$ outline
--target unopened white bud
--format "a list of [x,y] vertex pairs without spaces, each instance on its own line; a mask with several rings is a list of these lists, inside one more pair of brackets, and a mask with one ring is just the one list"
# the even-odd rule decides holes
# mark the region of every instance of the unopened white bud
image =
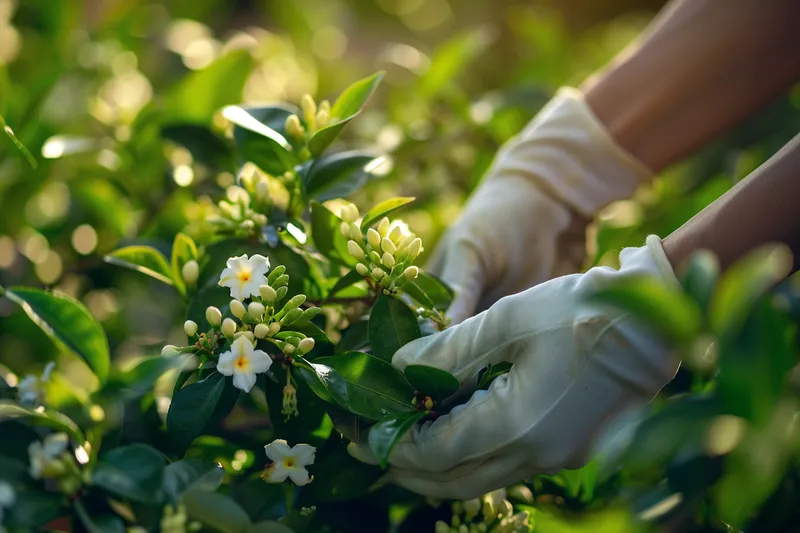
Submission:
[[342,221],[340,225],[340,232],[345,238],[349,238],[350,236],[350,226],[348,222]]
[[436,520],[434,532],[437,533],[450,533],[451,531],[449,524],[443,521],[439,520],[437,522]]
[[277,322],[273,322],[269,327],[269,336],[273,336],[278,333],[281,329],[281,324]]
[[315,347],[315,342],[313,338],[308,337],[301,340],[298,344],[297,349],[300,354],[303,355],[311,351]]
[[348,252],[354,257],[359,260],[363,260],[365,257],[363,249],[353,240],[349,240],[347,244]]
[[316,115],[317,111],[317,107],[316,103],[313,98],[310,94],[306,93],[301,98],[301,108],[306,119],[312,118]]
[[320,109],[317,113],[315,119],[317,128],[323,128],[328,125],[330,118],[330,112],[324,109]]
[[388,238],[383,238],[381,242],[381,247],[383,251],[388,253],[393,255],[396,251],[396,245]]
[[369,244],[372,248],[377,250],[380,246],[381,240],[380,234],[373,228],[369,228],[367,231],[367,240]]
[[267,222],[267,216],[261,213],[254,213],[251,217],[253,222],[257,225],[262,226],[266,224]]
[[355,268],[358,273],[362,276],[367,276],[369,272],[367,266],[362,263],[358,263]]
[[305,131],[297,115],[291,114],[286,118],[285,125],[285,129],[288,135],[297,139],[301,139],[304,135]]
[[264,305],[258,302],[251,302],[248,306],[248,312],[254,319],[259,320],[261,319],[264,313],[265,309]]
[[246,310],[242,302],[238,300],[232,300],[229,305],[230,310],[232,314],[236,317],[240,319],[244,316]]
[[343,206],[340,211],[340,216],[344,221],[349,223],[353,223],[357,221],[359,217],[359,212],[357,207],[353,204],[348,203]]
[[294,346],[290,344],[286,344],[283,348],[282,350],[284,354],[289,355],[293,354],[295,352],[295,348]]
[[394,267],[395,265],[395,259],[389,252],[383,254],[381,261],[383,265],[390,269]]
[[273,303],[277,297],[277,293],[275,289],[268,285],[261,285],[259,288],[259,292],[262,298],[268,305]]
[[205,314],[207,322],[213,327],[219,326],[222,320],[222,316],[221,312],[217,307],[213,306],[209,306],[206,310],[206,314]]
[[243,336],[247,338],[251,343],[255,343],[255,337],[253,332],[251,331],[241,331],[234,334],[234,339],[236,339]]
[[377,267],[372,270],[372,277],[377,280],[381,280],[384,277],[386,273],[381,269]]
[[221,329],[223,334],[227,337],[231,337],[235,334],[238,327],[236,323],[233,319],[229,318],[225,318],[222,323]]
[[193,285],[197,282],[199,275],[199,266],[196,260],[189,260],[183,265],[181,273],[184,281],[189,285]]
[[378,232],[380,233],[381,237],[385,237],[386,236],[388,231],[389,231],[390,223],[389,219],[387,217],[383,217],[380,221],[378,225]]
[[161,357],[173,357],[179,355],[181,353],[178,347],[174,345],[165,345],[161,351]]
[[420,238],[415,238],[408,246],[407,252],[409,258],[413,260],[418,256],[421,251],[422,247],[422,242]]
[[253,229],[255,226],[254,221],[250,219],[245,219],[247,220],[243,220],[240,224],[241,229]]
[[187,320],[184,324],[184,332],[188,337],[192,337],[196,335],[198,330],[198,326],[197,323],[191,320]]
[[262,339],[266,337],[269,333],[269,328],[266,324],[260,323],[255,326],[254,330],[254,334],[256,338]]
[[256,196],[258,200],[263,202],[270,198],[269,184],[266,179],[261,179],[256,185]]
[[231,185],[226,190],[226,195],[229,201],[235,204],[240,203],[247,205],[250,201],[250,196],[248,192],[243,188],[237,185]]
[[394,227],[391,231],[388,236],[395,244],[398,244],[403,235],[401,227],[399,225]]
[[350,238],[357,241],[361,241],[363,238],[362,232],[357,224],[353,222],[354,223],[350,223],[349,234]]
[[468,518],[471,518],[477,515],[481,510],[481,502],[478,498],[474,499],[463,501],[463,508]]
[[412,265],[412,266],[407,267],[404,271],[402,275],[407,279],[415,279],[418,277],[419,273],[419,268],[416,266]]

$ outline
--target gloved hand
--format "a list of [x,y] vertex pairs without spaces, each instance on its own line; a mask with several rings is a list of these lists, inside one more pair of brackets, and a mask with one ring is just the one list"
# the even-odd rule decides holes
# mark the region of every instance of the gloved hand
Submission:
[[[649,402],[674,375],[679,364],[662,342],[626,312],[590,303],[587,297],[594,291],[616,281],[636,276],[649,276],[677,288],[678,283],[657,237],[650,236],[645,247],[624,249],[619,270],[596,266],[585,273],[559,277],[499,301],[488,310],[442,332],[409,343],[396,353],[392,363],[401,369],[410,364],[430,365],[449,371],[463,382],[487,365],[507,361],[514,365],[508,374],[495,379],[487,391],[476,391],[467,403],[456,407],[450,413],[410,430],[390,454],[390,480],[413,491],[432,496],[470,499],[538,473],[553,473],[563,468],[577,468],[585,463],[594,439],[611,418],[632,406]],[[353,456],[367,462],[378,463],[364,444],[349,448]]]
[[455,324],[488,307],[501,297],[521,291],[553,277],[578,271],[585,254],[585,228],[587,221],[609,202],[630,196],[638,183],[650,177],[651,171],[616,144],[585,102],[582,94],[577,89],[563,88],[518,136],[510,141],[499,151],[491,168],[467,204],[460,218],[444,237],[434,253],[428,269],[456,289],[456,298],[447,313]]

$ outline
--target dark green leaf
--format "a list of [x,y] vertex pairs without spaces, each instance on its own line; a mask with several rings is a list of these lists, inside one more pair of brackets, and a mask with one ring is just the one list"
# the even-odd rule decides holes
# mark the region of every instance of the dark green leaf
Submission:
[[308,197],[321,202],[332,199],[345,197],[359,189],[366,183],[369,177],[369,173],[365,168],[377,158],[372,155],[364,152],[350,151],[323,156],[315,161],[304,175],[303,180]]
[[45,409],[43,410],[26,408],[16,404],[9,400],[0,400],[0,421],[18,419],[25,419],[29,424],[43,426],[67,433],[76,443],[81,444],[85,443],[85,438],[82,432],[75,422],[65,415],[59,412]]
[[382,294],[378,299],[372,309],[369,320],[369,339],[371,348],[376,356],[390,362],[397,349],[410,342],[421,337],[421,332],[417,316],[404,302]]
[[188,490],[215,491],[221,484],[224,472],[220,466],[214,463],[196,459],[184,459],[168,465],[164,471],[163,484],[163,490],[174,506],[180,503],[181,496]]
[[343,353],[349,351],[355,351],[360,350],[369,345],[369,321],[365,318],[352,324],[343,332],[341,340],[336,346],[335,353]]
[[206,424],[211,418],[216,408],[225,387],[226,377],[218,373],[214,374],[200,381],[191,384],[177,391],[172,400],[167,417],[167,431],[178,449],[183,450],[201,433]]
[[305,360],[301,356],[296,356],[294,366],[295,370],[305,381],[316,395],[325,401],[336,405],[347,406],[347,383],[330,367],[323,364],[312,363]]
[[245,511],[232,499],[222,494],[216,492],[198,491],[192,490],[184,493],[183,500],[187,514],[190,518],[198,521],[222,533],[246,533],[251,526],[251,522]]
[[191,153],[193,159],[209,167],[219,169],[227,168],[233,163],[231,150],[225,141],[214,133],[207,126],[191,124],[173,124],[162,127],[161,134],[163,138],[183,147]]
[[354,265],[357,261],[347,251],[347,240],[340,232],[340,227],[342,220],[320,203],[311,200],[311,231],[314,242],[319,252],[330,259],[336,260],[348,265]]
[[174,239],[171,254],[171,269],[172,275],[175,285],[184,292],[186,285],[183,279],[182,270],[184,264],[191,260],[197,260],[198,256],[197,248],[192,238],[183,233],[177,233]]
[[140,245],[136,245],[126,247],[116,250],[105,256],[105,260],[109,263],[131,269],[142,273],[169,285],[173,285],[172,271],[165,257],[156,249],[148,246]]
[[440,402],[453,394],[459,389],[460,385],[459,381],[451,374],[443,370],[434,367],[423,365],[408,365],[404,371],[405,376],[418,392],[419,391],[421,396],[431,396],[436,402]]
[[293,170],[297,160],[292,152],[292,146],[283,134],[259,120],[256,115],[261,116],[266,120],[274,123],[281,116],[288,116],[287,110],[279,107],[257,108],[243,108],[235,106],[228,106],[223,111],[223,116],[234,124],[234,140],[239,151],[246,160],[252,162],[269,174],[280,175],[287,171]]
[[391,416],[380,421],[371,427],[368,437],[368,442],[371,450],[380,461],[383,468],[388,467],[388,459],[393,448],[401,439],[405,433],[427,415],[424,411],[414,411],[407,413],[402,413]]
[[424,292],[433,303],[433,307],[444,312],[451,304],[455,293],[442,281],[437,277],[425,271],[421,271],[419,275],[413,282],[414,285]]
[[155,383],[162,375],[171,370],[182,368],[192,359],[190,353],[172,357],[158,356],[149,358],[144,360],[131,370],[123,372],[117,372],[112,374],[102,392],[103,395],[110,395],[121,401],[128,401],[139,397],[152,390]]
[[161,491],[165,466],[165,460],[162,454],[149,446],[142,444],[133,444],[128,446],[115,449],[102,456],[92,472],[92,484],[120,497],[143,503],[158,503],[163,496]]
[[347,383],[347,409],[356,414],[375,420],[382,418],[389,414],[413,410],[411,403],[414,389],[400,371],[389,363],[374,356],[363,352],[347,352],[342,354],[316,359],[315,363],[333,368]]
[[361,226],[362,230],[365,230],[377,222],[383,217],[415,200],[413,197],[397,197],[381,202],[368,211],[363,218]]
[[353,270],[338,280],[328,294],[328,298],[335,296],[339,292],[348,287],[363,280],[364,278],[354,270]]
[[715,289],[720,269],[719,263],[715,256],[711,253],[706,251],[702,251],[693,254],[681,275],[681,283],[685,292],[695,301],[703,313],[707,311]]
[[16,501],[13,506],[4,510],[5,525],[10,527],[10,531],[35,531],[35,526],[42,526],[55,519],[66,514],[65,498],[60,494],[40,490],[22,491],[17,490]]
[[511,363],[504,362],[502,363],[494,364],[490,365],[480,373],[479,381],[477,387],[480,390],[487,390],[493,381],[498,377],[509,372],[512,366]]
[[345,446],[339,446],[335,450],[320,456],[314,467],[315,480],[308,487],[309,496],[315,500],[333,502],[353,499],[366,494],[371,486],[378,480],[382,473],[380,468],[357,461],[347,453]]
[[294,533],[294,530],[287,526],[277,521],[262,521],[252,525],[248,531],[248,533]]
[[31,320],[50,336],[67,349],[82,358],[97,377],[101,384],[105,382],[109,368],[109,353],[108,342],[102,327],[84,305],[66,294],[21,287],[13,287],[6,292],[7,297],[22,307]]

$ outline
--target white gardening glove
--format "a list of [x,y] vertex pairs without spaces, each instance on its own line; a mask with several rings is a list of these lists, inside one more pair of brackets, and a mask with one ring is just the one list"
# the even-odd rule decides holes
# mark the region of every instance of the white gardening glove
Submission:
[[[673,377],[679,364],[664,344],[629,313],[591,303],[588,298],[597,289],[627,278],[647,275],[677,289],[678,283],[657,237],[650,236],[645,247],[624,249],[619,270],[598,266],[583,274],[574,274],[550,280],[521,293],[500,300],[488,310],[442,332],[409,343],[396,353],[392,363],[401,369],[410,364],[430,365],[450,372],[463,382],[491,363],[512,362],[511,372],[495,379],[487,391],[476,391],[467,403],[453,408],[452,412],[410,430],[389,456],[390,480],[413,491],[436,497],[470,499],[538,473],[553,473],[563,468],[576,468],[586,463],[593,441],[611,419],[627,408],[647,403]],[[375,462],[367,445],[351,446],[351,454],[362,461]]]
[[500,150],[486,176],[467,204],[460,218],[444,237],[435,252],[428,269],[456,289],[456,297],[448,312],[454,323],[459,323],[476,312],[487,308],[501,297],[518,292],[553,277],[578,271],[585,254],[585,228],[587,220],[612,201],[630,196],[637,185],[651,176],[650,171],[616,144],[585,102],[582,93],[575,89],[563,88],[523,131]]

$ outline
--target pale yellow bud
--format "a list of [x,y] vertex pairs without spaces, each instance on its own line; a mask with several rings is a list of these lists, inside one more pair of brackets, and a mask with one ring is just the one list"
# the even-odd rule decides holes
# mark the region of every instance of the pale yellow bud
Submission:
[[221,329],[223,334],[227,337],[232,337],[236,332],[238,326],[234,320],[230,318],[225,318],[222,323]]
[[292,114],[287,117],[285,124],[285,129],[288,135],[297,139],[301,139],[304,135],[305,131],[297,115]]
[[259,292],[261,296],[265,303],[269,305],[273,303],[277,299],[277,294],[275,289],[268,285],[261,285],[259,288]]
[[217,307],[213,306],[209,306],[206,310],[206,314],[205,314],[207,322],[213,327],[219,326],[222,320],[222,316],[221,312]]
[[256,196],[258,200],[264,202],[270,198],[269,184],[266,179],[262,179],[257,183],[256,188]]
[[161,351],[161,357],[173,357],[179,355],[181,353],[178,347],[174,345],[165,345]]
[[199,275],[199,266],[196,260],[189,260],[183,265],[181,273],[184,280],[189,286],[193,285],[197,282]]
[[463,502],[463,508],[468,518],[476,516],[481,510],[481,504],[480,500],[476,498],[476,499],[467,500]]
[[400,226],[395,226],[390,232],[388,236],[395,244],[398,244],[400,240],[403,236],[402,230]]
[[250,202],[250,195],[245,189],[240,186],[236,185],[231,185],[226,190],[226,195],[228,199],[231,203],[238,204],[243,204],[248,205]]
[[254,329],[254,334],[256,338],[262,339],[266,337],[269,333],[269,327],[265,324],[261,323],[256,325]]
[[265,309],[264,305],[258,302],[251,302],[248,306],[248,312],[254,319],[259,320],[261,319],[264,313]]
[[234,339],[238,339],[238,338],[243,336],[248,339],[251,343],[255,343],[255,337],[253,332],[251,331],[241,331],[234,334]]
[[257,225],[262,226],[266,224],[267,222],[267,216],[261,213],[254,213],[251,217],[253,222]]
[[393,256],[387,252],[383,254],[381,261],[382,264],[388,268],[392,269],[395,265],[395,260],[394,256]]
[[422,247],[422,242],[420,238],[415,238],[408,246],[407,253],[409,258],[413,260],[418,256],[421,251]]
[[380,234],[373,228],[369,228],[367,231],[367,240],[369,244],[372,248],[377,250],[380,246],[381,240]]
[[362,232],[359,227],[356,223],[350,223],[349,231],[349,235],[351,239],[355,240],[360,242],[363,238]]
[[377,267],[372,270],[372,277],[376,279],[376,280],[380,280],[384,277],[386,273],[381,269]]
[[329,114],[330,116],[331,109],[331,105],[329,101],[330,100],[324,99],[319,103],[318,108],[318,113],[323,111]]
[[440,520],[435,523],[435,528],[434,532],[437,533],[450,533],[450,526],[445,522]]
[[402,275],[407,279],[415,279],[418,277],[419,273],[419,268],[413,265],[408,267],[404,270],[404,271]]
[[368,270],[367,266],[362,263],[358,263],[355,268],[358,273],[362,276],[367,276],[369,271]]
[[396,251],[396,245],[388,238],[383,238],[381,242],[381,247],[383,251],[390,254],[394,254]]
[[301,340],[298,344],[297,349],[300,354],[303,355],[311,351],[315,347],[315,342],[313,338],[308,337]]
[[340,233],[346,238],[350,238],[350,225],[346,222],[342,221],[340,225]]
[[187,320],[184,324],[184,332],[188,337],[192,337],[196,335],[198,330],[198,324],[191,320]]
[[238,300],[232,300],[229,305],[230,310],[233,315],[238,318],[241,319],[244,315],[246,311],[244,306],[242,302]]
[[316,103],[311,95],[306,93],[301,98],[301,108],[306,119],[309,123],[313,119],[317,112],[317,107]]
[[369,254],[370,259],[373,263],[378,264],[381,262],[381,255],[377,252],[373,250]]
[[386,236],[388,231],[389,231],[390,223],[389,219],[387,217],[383,217],[380,221],[378,225],[378,231],[382,238]]
[[354,257],[359,260],[363,260],[365,257],[363,249],[353,240],[349,240],[347,244],[348,252]]
[[269,336],[273,336],[278,333],[281,329],[281,324],[277,322],[273,322],[269,327]]
[[283,350],[282,350],[284,354],[289,355],[293,354],[295,352],[295,348],[294,346],[290,344],[286,344],[283,348]]
[[330,118],[329,111],[321,109],[318,112],[315,118],[317,128],[323,128],[329,124]]

